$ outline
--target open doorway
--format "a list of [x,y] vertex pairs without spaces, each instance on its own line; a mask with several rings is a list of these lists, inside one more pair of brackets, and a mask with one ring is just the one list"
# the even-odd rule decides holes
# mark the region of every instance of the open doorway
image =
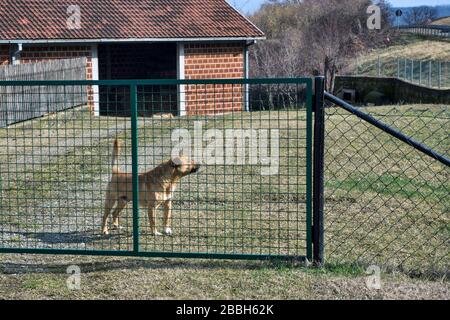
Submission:
[[[156,44],[138,43],[125,43],[123,44],[99,44],[98,49],[99,80],[132,80],[155,79],[177,79],[177,43],[160,43]],[[170,113],[174,115],[178,115],[177,90],[177,86],[162,86],[138,86],[138,110],[139,116],[148,117],[160,113]],[[112,87],[100,86],[100,113],[103,115],[109,115],[130,116],[130,96],[128,87],[116,86]]]

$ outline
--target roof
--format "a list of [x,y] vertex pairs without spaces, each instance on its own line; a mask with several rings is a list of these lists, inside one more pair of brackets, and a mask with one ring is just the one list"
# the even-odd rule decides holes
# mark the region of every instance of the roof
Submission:
[[[58,41],[79,40],[85,41],[136,40],[203,39],[250,39],[263,38],[265,34],[231,6],[224,0],[72,0],[0,0],[0,42],[30,42],[42,40]],[[72,30],[67,27],[67,23],[69,16],[67,9],[75,3],[79,6],[81,15],[81,28]]]

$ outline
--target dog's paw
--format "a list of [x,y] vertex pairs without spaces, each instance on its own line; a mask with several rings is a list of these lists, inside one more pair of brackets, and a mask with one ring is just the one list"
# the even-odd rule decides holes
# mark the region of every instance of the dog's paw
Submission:
[[174,235],[173,234],[173,232],[171,228],[167,227],[166,229],[165,227],[164,234],[168,236]]
[[155,231],[151,233],[153,234],[151,235],[156,236],[162,236],[163,234],[157,231]]
[[105,230],[102,231],[102,234],[105,236],[107,236],[111,233],[109,231],[105,229]]

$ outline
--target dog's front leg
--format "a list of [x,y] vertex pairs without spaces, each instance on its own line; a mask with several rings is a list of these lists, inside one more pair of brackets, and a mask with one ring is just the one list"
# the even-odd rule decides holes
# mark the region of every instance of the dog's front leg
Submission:
[[149,207],[148,216],[149,218],[151,231],[152,235],[157,236],[161,236],[162,234],[157,231],[156,224],[156,207],[152,206]]
[[104,213],[102,221],[102,233],[105,235],[109,235],[108,224],[108,219],[115,202],[116,201],[112,200],[111,194],[108,192],[106,196],[104,207]]
[[169,200],[164,203],[164,234],[168,235],[172,235],[173,233],[171,228],[172,218],[172,202],[173,201]]
[[117,206],[112,215],[113,215],[113,229],[118,230],[120,230],[119,219],[120,214],[126,206],[127,204],[127,202],[123,200],[119,200]]

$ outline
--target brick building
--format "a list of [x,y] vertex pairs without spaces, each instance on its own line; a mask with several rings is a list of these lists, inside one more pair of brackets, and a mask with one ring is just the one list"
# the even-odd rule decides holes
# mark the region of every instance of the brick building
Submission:
[[[248,74],[248,47],[258,40],[265,38],[260,30],[223,0],[23,0],[2,0],[0,4],[0,65],[29,63],[54,59],[64,59],[76,57],[87,57],[87,75],[89,80],[147,79],[234,79],[245,78]],[[180,86],[164,95],[160,88],[143,88],[143,94],[158,91],[160,99],[171,103],[165,103],[163,112],[168,111],[181,115],[221,113],[243,109],[243,86],[224,85],[213,88],[206,86]],[[95,112],[101,112],[102,100],[109,94],[102,94],[102,88],[94,88],[91,99],[95,100]],[[126,108],[126,100],[121,108]]]

